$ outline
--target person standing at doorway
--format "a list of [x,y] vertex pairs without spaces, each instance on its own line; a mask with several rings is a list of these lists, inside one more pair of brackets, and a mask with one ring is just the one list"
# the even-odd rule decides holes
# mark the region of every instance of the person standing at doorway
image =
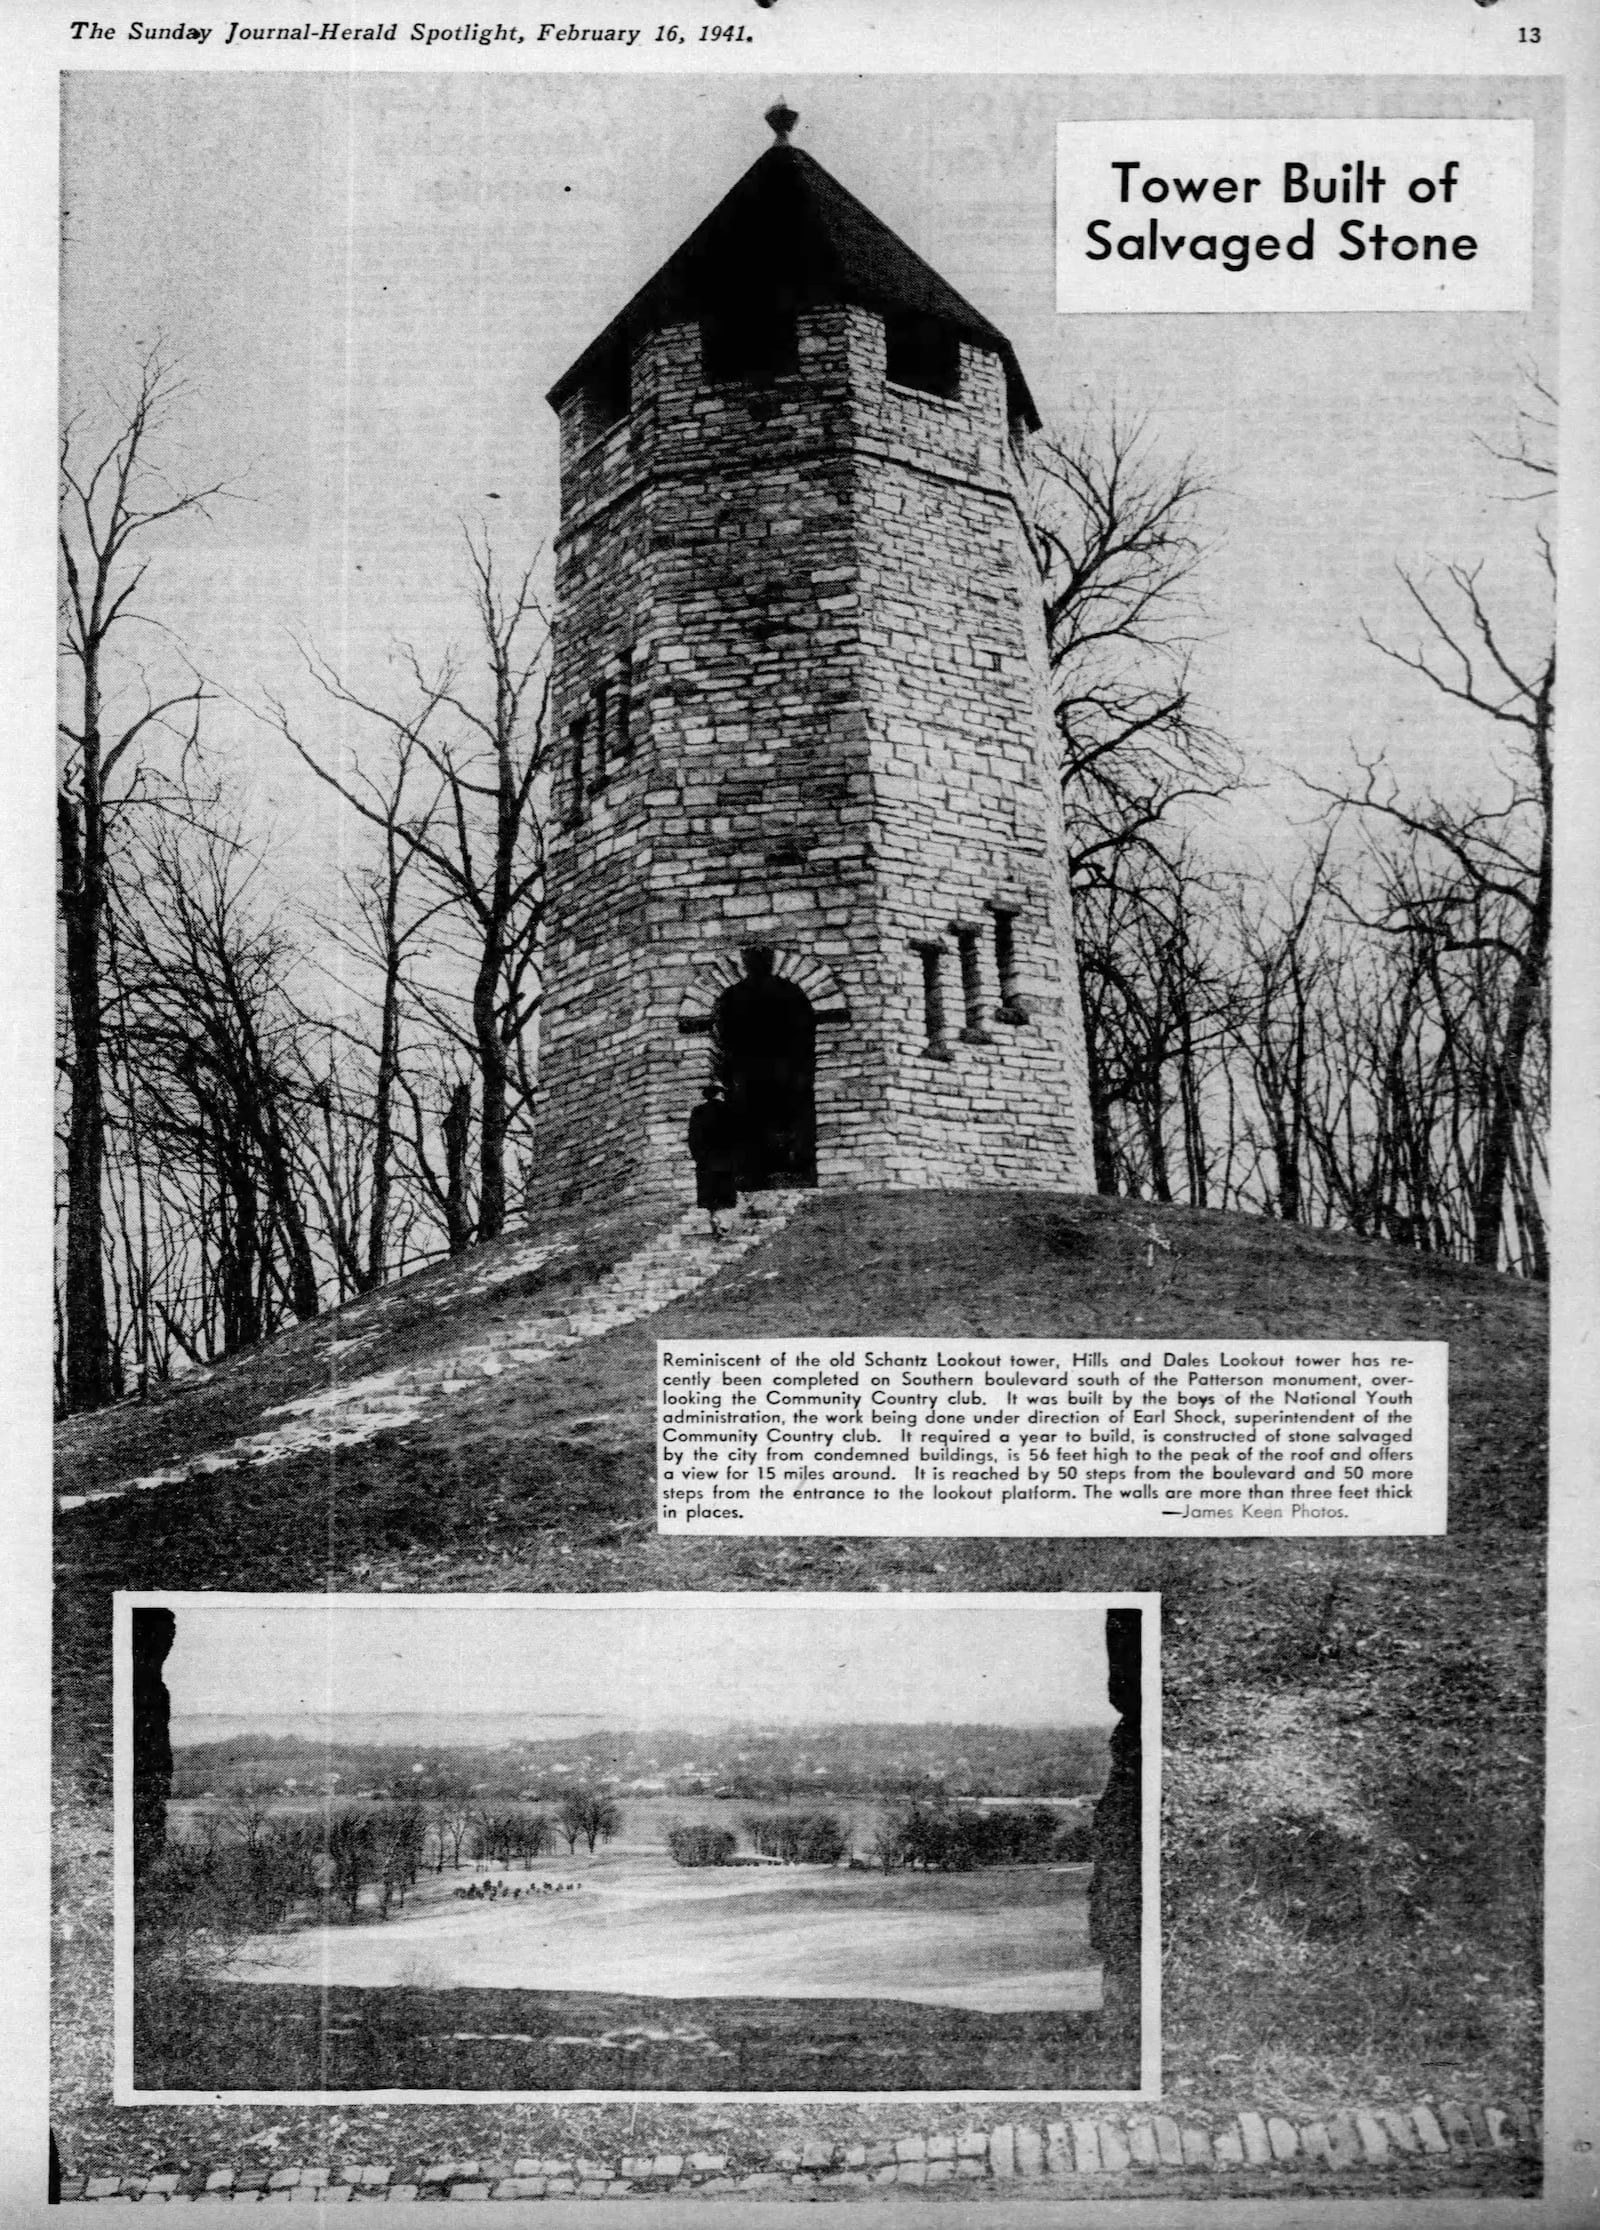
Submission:
[[708,1211],[712,1239],[719,1240],[724,1236],[718,1216],[737,1207],[738,1142],[733,1114],[716,1079],[706,1084],[702,1097],[690,1115],[687,1144],[696,1169],[696,1204]]

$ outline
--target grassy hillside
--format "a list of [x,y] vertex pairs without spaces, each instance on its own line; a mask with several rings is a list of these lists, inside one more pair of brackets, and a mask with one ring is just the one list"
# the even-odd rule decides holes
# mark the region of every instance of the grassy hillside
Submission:
[[[66,1884],[86,1923],[98,1908],[108,1765],[108,1610],[114,1587],[1156,1589],[1164,1596],[1166,2084],[1178,2097],[1319,2109],[1333,2098],[1535,2094],[1537,2081],[1543,1528],[1546,1482],[1544,1295],[1493,1274],[1249,1219],[1057,1195],[998,1193],[818,1196],[787,1228],[694,1295],[517,1376],[476,1384],[398,1432],[345,1452],[198,1479],[69,1512],[59,1524],[60,1761],[85,1813],[86,1858]],[[1451,1344],[1451,1532],[1445,1540],[1318,1542],[657,1541],[653,1517],[653,1351],[657,1338],[858,1333],[1445,1339]],[[261,1406],[326,1384],[335,1320],[173,1397],[75,1426],[62,1439],[61,1486],[70,1492],[140,1473],[254,1427]],[[361,1352],[363,1370],[459,1334],[463,1319],[516,1306],[529,1283],[482,1287],[487,1260],[413,1281]],[[648,1222],[616,1216],[562,1235],[569,1250],[530,1274],[541,1305],[636,1246]],[[91,2052],[68,2066],[64,2120],[94,2133],[97,2158],[139,2119],[110,2111]],[[101,1999],[103,1943],[94,1924],[62,1978],[92,2036]],[[1144,1234],[1153,1219],[1172,1249],[1146,1268]]]

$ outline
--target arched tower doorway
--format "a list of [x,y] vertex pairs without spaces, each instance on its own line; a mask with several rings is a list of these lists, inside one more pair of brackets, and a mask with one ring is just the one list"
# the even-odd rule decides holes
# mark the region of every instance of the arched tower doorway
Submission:
[[745,1191],[816,1184],[815,1045],[816,1017],[810,1001],[798,985],[775,974],[771,949],[752,946],[743,953],[744,975],[721,994],[713,1011],[713,1071],[722,1084],[739,1143],[738,1185]]

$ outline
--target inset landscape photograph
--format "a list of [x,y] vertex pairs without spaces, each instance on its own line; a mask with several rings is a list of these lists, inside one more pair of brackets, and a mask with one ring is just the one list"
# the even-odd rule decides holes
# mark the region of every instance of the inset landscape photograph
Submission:
[[1139,1605],[1068,1596],[686,1594],[418,1599],[186,1596],[122,1606],[131,1812],[123,1822],[131,1911],[130,2099],[195,2092],[740,2093],[1138,2091],[1144,1818]]

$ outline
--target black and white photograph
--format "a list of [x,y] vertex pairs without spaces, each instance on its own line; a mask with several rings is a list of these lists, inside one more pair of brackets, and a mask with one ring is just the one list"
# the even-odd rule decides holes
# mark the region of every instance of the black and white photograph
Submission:
[[[1050,1595],[939,1598],[684,1594],[578,1598],[189,1597],[128,1612],[133,2078],[129,2094],[200,2092],[1139,2091],[1142,1844],[1157,1828],[1141,1765],[1141,1607]],[[167,1747],[154,1736],[165,1689]]]
[[1570,9],[1401,7],[1364,54],[1255,10],[1257,56],[1174,4],[1172,50],[1105,4],[1072,34],[1024,0],[852,26],[829,0],[658,23],[588,0],[566,18],[315,24],[301,7],[66,24],[51,53],[58,362],[34,412],[52,453],[57,748],[27,960],[41,979],[28,1398],[51,1464],[51,2197],[617,2201],[1349,2201],[1566,2214],[1585,2052],[1549,2053],[1572,2017],[1571,1858],[1591,1823],[1565,1776],[1582,1397],[1550,1364],[1590,1321],[1570,1112],[1583,1059],[1589,778],[1555,718],[1592,680],[1591,622],[1572,619],[1591,408],[1573,334],[1596,49]]

